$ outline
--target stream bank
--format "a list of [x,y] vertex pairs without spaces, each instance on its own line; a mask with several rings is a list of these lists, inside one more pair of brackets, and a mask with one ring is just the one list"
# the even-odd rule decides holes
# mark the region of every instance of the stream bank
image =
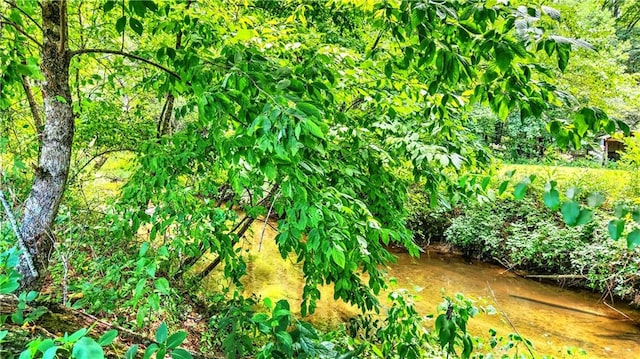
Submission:
[[540,279],[549,280],[558,279],[561,285],[587,289],[599,293],[610,302],[616,300],[640,306],[640,248],[628,249],[625,240],[614,241],[609,235],[607,225],[610,218],[606,213],[594,212],[593,222],[578,226],[567,226],[558,212],[549,209],[533,196],[522,200],[500,199],[486,205],[474,204],[448,211],[414,207],[409,224],[416,235],[416,241],[423,247],[432,244],[446,244],[470,260],[499,264],[507,269],[533,275]]

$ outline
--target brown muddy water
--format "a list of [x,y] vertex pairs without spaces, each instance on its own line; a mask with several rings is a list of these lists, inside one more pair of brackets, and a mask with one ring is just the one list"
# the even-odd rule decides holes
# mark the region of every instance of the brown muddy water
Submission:
[[533,342],[536,354],[564,357],[568,348],[583,348],[587,354],[577,357],[594,358],[623,358],[640,359],[640,313],[619,304],[615,307],[636,321],[628,320],[621,314],[599,302],[600,296],[591,292],[563,289],[555,285],[522,278],[499,267],[481,263],[471,263],[459,257],[427,252],[418,260],[406,254],[398,254],[398,263],[390,267],[389,275],[397,278],[399,285],[408,288],[418,286],[423,288],[419,293],[420,299],[415,303],[422,313],[432,313],[438,303],[442,302],[441,289],[450,297],[459,292],[474,300],[477,306],[492,305],[500,313],[493,315],[482,314],[470,320],[470,332],[481,337],[486,337],[490,327],[496,329],[499,337],[515,331],[508,321],[525,337]]
[[[453,297],[457,292],[474,301],[477,307],[493,306],[499,314],[491,315],[483,313],[470,320],[468,331],[488,342],[490,328],[496,329],[499,338],[514,332],[509,320],[520,334],[533,342],[536,357],[552,356],[556,358],[603,358],[640,359],[640,311],[632,310],[617,302],[616,308],[635,320],[630,320],[599,302],[600,296],[592,292],[563,289],[555,285],[522,278],[497,266],[481,263],[471,263],[458,256],[427,252],[418,260],[404,253],[395,254],[399,260],[388,268],[388,275],[397,279],[397,287],[412,290],[416,287],[422,288],[417,294],[416,306],[421,315],[435,314],[437,305],[443,302],[442,289],[447,296]],[[274,227],[257,222],[242,243],[248,266],[248,273],[244,281],[244,294],[255,294],[261,298],[267,297],[274,301],[288,299],[294,309],[299,307],[304,282],[300,265],[294,262],[293,258],[282,259],[273,240],[276,234]],[[307,319],[322,327],[334,327],[359,313],[355,308],[340,301],[334,301],[332,288],[322,287],[322,298],[314,315]],[[219,273],[213,273],[205,279],[204,287],[216,291],[229,286]],[[586,355],[567,356],[567,349],[585,349]],[[519,346],[519,353],[526,354],[525,347]],[[387,303],[382,295],[381,303]],[[428,326],[433,329],[432,321]]]

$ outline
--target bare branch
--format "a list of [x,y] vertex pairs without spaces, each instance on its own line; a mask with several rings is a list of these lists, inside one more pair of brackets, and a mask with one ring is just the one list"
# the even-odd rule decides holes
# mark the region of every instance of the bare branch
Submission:
[[16,220],[6,199],[3,191],[0,189],[0,201],[1,201],[7,216],[11,224],[13,230],[18,240],[18,245],[27,264],[28,269],[30,270],[33,277],[38,277],[38,273],[34,265],[33,260],[29,251],[20,233]]
[[[157,128],[157,137],[159,138],[164,135],[171,134],[173,130],[173,125],[172,120],[175,97],[173,93],[169,92],[166,97],[161,116],[158,123]],[[177,33],[175,49],[178,50],[181,48],[183,35],[183,31],[181,30]],[[188,10],[194,0],[188,0],[185,10]]]
[[137,60],[157,68],[180,80],[182,79],[179,74],[171,70],[164,66],[144,58],[143,57],[118,50],[104,49],[81,49],[79,50],[71,51],[68,56],[72,57],[77,55],[94,53],[99,54],[112,54],[121,56]]
[[116,149],[111,149],[100,152],[94,155],[82,165],[79,168],[73,176],[71,176],[69,182],[72,183],[85,168],[95,160],[100,157],[107,154],[117,152],[135,152],[135,150],[127,148],[120,148]]
[[266,228],[273,209],[274,204],[277,199],[279,193],[276,193],[272,200],[271,201],[267,214],[264,220],[264,225],[261,234],[259,243],[258,252],[262,251],[261,250]]
[[32,91],[27,77],[23,75],[22,78],[22,85],[27,98],[30,110],[35,124],[38,141],[38,147],[40,150],[42,138],[43,122],[39,112],[37,104]]

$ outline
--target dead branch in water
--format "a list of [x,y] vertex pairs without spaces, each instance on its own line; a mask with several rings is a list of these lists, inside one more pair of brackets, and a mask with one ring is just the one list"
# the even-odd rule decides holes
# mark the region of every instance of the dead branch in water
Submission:
[[526,348],[530,354],[532,358],[535,358],[535,356],[532,349],[529,344],[519,332],[518,330],[508,316],[505,311],[502,310],[499,305],[496,297],[495,294],[488,281],[487,282],[487,286],[492,296],[497,308],[502,314],[508,323],[518,336],[523,339],[522,341],[525,345]]
[[537,299],[510,294],[509,296],[517,299],[529,301],[535,303],[566,310],[572,311],[595,316],[602,317],[615,320],[616,318],[603,314],[588,310],[576,308],[571,307],[560,304],[545,301]]
[[564,279],[583,279],[587,277],[583,275],[526,275],[523,277],[527,278],[544,279],[555,279],[559,280]]

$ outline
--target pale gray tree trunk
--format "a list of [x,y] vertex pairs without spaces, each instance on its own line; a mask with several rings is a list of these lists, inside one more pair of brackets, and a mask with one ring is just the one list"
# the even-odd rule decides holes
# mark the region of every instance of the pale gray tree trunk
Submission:
[[41,70],[45,80],[42,87],[45,113],[45,123],[42,135],[42,147],[31,191],[25,202],[20,232],[36,268],[37,272],[31,271],[23,259],[17,268],[24,277],[22,283],[22,289],[38,289],[49,262],[49,258],[54,247],[54,239],[50,232],[57,213],[64,191],[69,171],[74,127],[74,115],[72,109],[72,101],[69,83],[69,70],[70,54],[67,44],[68,33],[67,22],[67,1],[42,0],[42,14],[43,44],[41,62]]

